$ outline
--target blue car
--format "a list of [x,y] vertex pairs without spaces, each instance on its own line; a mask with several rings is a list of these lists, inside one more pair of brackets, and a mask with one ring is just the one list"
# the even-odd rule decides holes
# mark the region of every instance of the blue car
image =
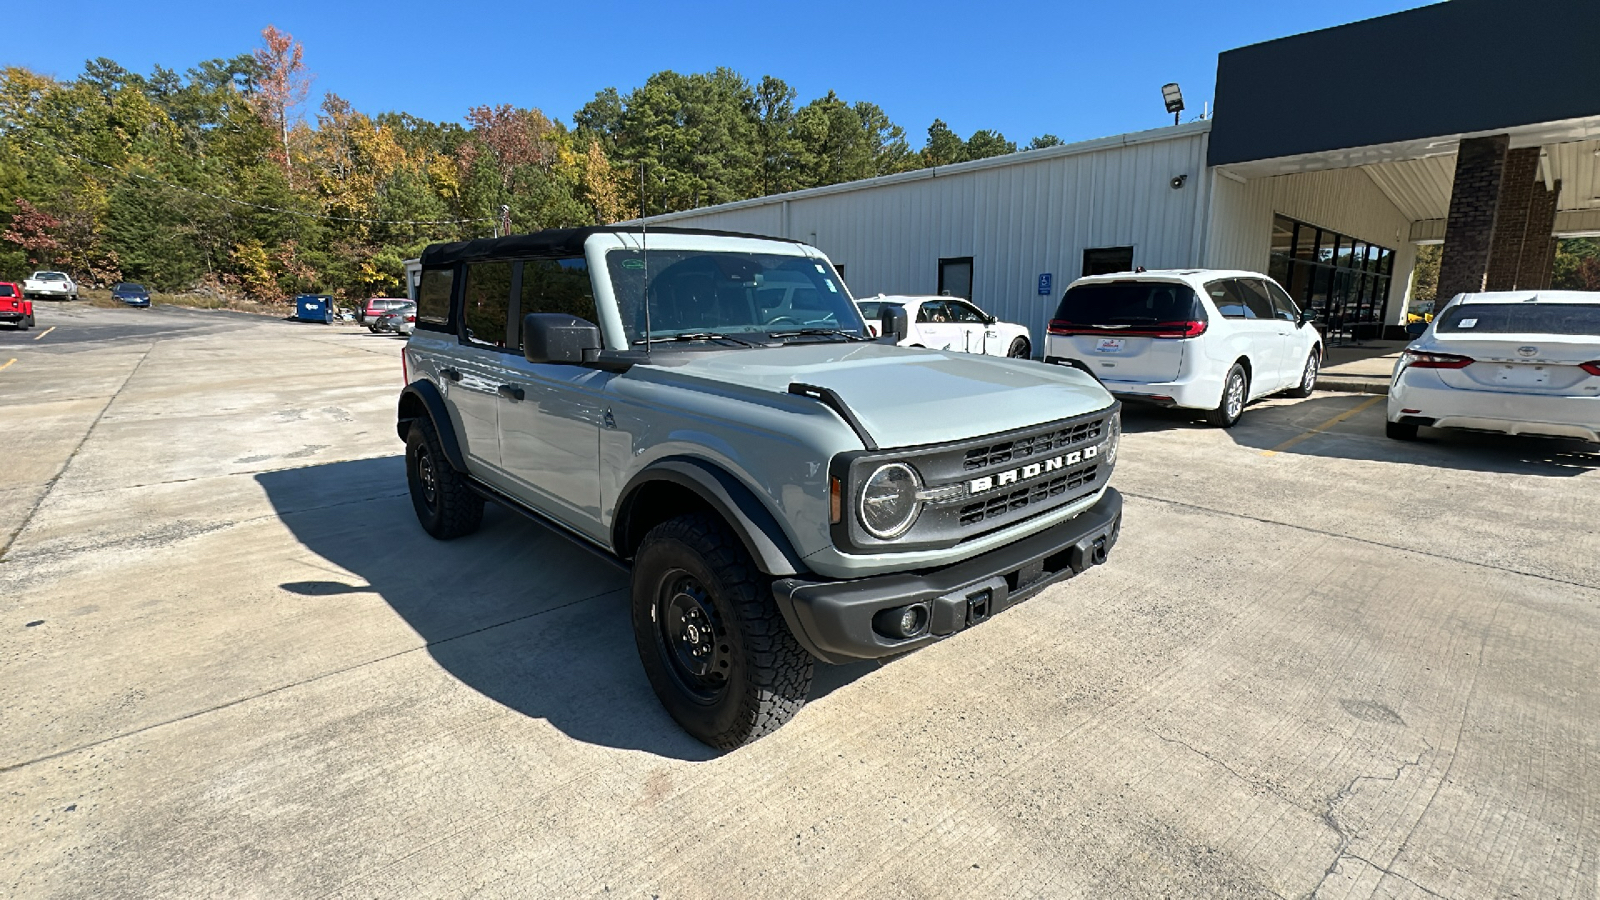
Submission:
[[143,285],[135,283],[120,282],[113,285],[111,291],[113,299],[123,302],[126,306],[148,308],[151,304],[150,295],[148,291]]

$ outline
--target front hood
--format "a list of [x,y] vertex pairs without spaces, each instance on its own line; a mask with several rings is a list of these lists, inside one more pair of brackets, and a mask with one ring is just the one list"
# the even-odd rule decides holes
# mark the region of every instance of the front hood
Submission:
[[1093,378],[1075,369],[1026,361],[870,343],[817,343],[772,348],[719,350],[676,355],[672,365],[647,367],[654,379],[731,384],[786,394],[791,383],[798,382],[831,389],[845,401],[880,447],[909,447],[953,441],[1031,426],[1105,408],[1114,400]]

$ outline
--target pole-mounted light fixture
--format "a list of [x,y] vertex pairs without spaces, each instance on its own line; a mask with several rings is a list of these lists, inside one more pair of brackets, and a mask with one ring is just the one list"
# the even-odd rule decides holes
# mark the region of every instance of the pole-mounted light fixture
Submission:
[[1166,111],[1174,115],[1174,125],[1179,124],[1181,112],[1185,109],[1180,87],[1177,83],[1168,83],[1162,86],[1162,94],[1165,105]]

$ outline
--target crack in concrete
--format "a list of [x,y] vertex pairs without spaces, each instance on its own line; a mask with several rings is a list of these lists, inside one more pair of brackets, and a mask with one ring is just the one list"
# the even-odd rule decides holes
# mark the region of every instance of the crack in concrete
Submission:
[[4,562],[8,553],[40,508],[49,497],[102,419],[160,342],[159,338],[154,341],[145,350],[128,374],[108,398],[105,404],[86,430],[58,471],[46,484],[45,489],[29,509],[21,522],[0,547],[0,562]]
[[1223,516],[1288,528],[1326,537],[1335,538],[1445,561],[1453,562],[1600,592],[1599,585],[1493,564],[1356,536],[1242,513],[1233,512],[1152,495],[1147,495],[1119,488],[1123,496],[1141,499]]
[[1374,775],[1357,775],[1342,789],[1328,800],[1327,806],[1319,815],[1322,822],[1338,837],[1339,843],[1334,857],[1325,870],[1322,878],[1307,896],[1307,900],[1314,900],[1330,878],[1338,871],[1341,861],[1361,858],[1347,852],[1355,836],[1340,823],[1336,815],[1337,808],[1344,802],[1354,796],[1356,786],[1363,781],[1397,782],[1407,769],[1421,765],[1423,758],[1436,750],[1430,742],[1421,738],[1426,748],[1417,755],[1416,759],[1400,763],[1392,776]]
[[1441,900],[1454,900],[1448,896],[1435,891],[1399,873],[1384,867],[1356,854],[1345,853],[1343,858],[1352,859],[1363,863],[1386,876],[1393,877],[1405,882],[1432,897],[1441,898]]
[[1226,771],[1235,778],[1254,789],[1259,789],[1295,808],[1308,812],[1315,812],[1311,810],[1306,810],[1290,798],[1285,796],[1277,789],[1269,784],[1246,776],[1235,769],[1228,763],[1205,751],[1199,749],[1181,739],[1169,737],[1153,730],[1147,729],[1152,734],[1162,741],[1181,746]]

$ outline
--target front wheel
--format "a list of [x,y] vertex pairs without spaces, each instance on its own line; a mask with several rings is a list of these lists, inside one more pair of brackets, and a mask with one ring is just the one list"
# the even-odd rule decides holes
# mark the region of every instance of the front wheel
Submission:
[[772,732],[792,718],[806,702],[815,662],[794,638],[775,604],[768,579],[756,567],[741,543],[720,520],[706,514],[690,514],[669,520],[648,531],[636,555],[632,574],[632,621],[637,646],[648,680],[666,710],[690,735],[715,748],[729,751]]
[[1019,358],[1023,359],[1030,358],[1030,348],[1028,340],[1022,337],[1017,337],[1011,343],[1006,354],[1008,358]]
[[1316,347],[1312,349],[1302,372],[1302,378],[1298,385],[1287,392],[1288,396],[1299,398],[1308,398],[1313,394],[1320,370],[1320,355]]
[[1221,399],[1218,407],[1205,413],[1208,423],[1218,427],[1229,428],[1236,424],[1242,413],[1248,394],[1248,377],[1243,366],[1237,363],[1230,368],[1225,381]]

